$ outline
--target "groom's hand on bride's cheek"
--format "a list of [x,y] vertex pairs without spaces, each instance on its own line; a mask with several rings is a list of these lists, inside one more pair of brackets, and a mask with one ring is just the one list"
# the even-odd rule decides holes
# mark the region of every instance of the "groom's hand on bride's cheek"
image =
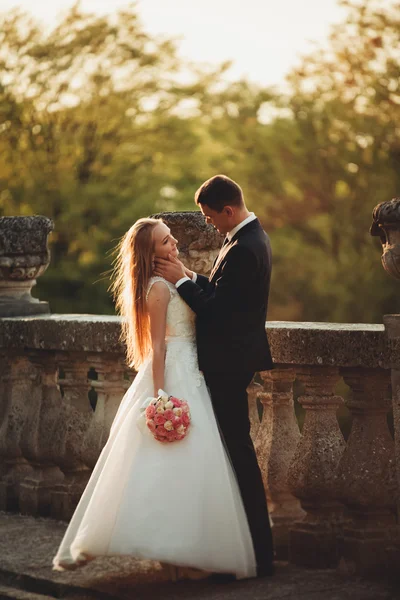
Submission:
[[181,262],[177,259],[171,255],[169,255],[169,260],[158,258],[155,259],[155,271],[156,275],[162,276],[167,280],[174,284],[182,278],[186,276],[185,268]]

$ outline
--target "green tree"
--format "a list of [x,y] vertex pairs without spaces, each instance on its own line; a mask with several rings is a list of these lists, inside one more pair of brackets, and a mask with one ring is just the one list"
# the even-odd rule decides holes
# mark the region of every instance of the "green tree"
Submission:
[[[300,67],[292,72],[289,78],[291,90],[285,104],[291,113],[291,124],[274,122],[276,151],[280,159],[280,191],[266,207],[266,218],[277,223],[284,214],[284,223],[273,235],[276,258],[273,303],[287,309],[290,317],[311,320],[354,321],[381,321],[382,313],[397,311],[398,285],[384,273],[379,261],[379,244],[369,236],[372,209],[377,203],[398,195],[400,187],[400,141],[399,136],[400,104],[400,5],[394,2],[390,9],[381,7],[381,3],[370,0],[361,4],[346,0],[341,3],[348,8],[347,20],[333,29],[329,46],[305,58]],[[296,299],[292,312],[289,305]]]
[[[151,38],[143,30],[134,8],[106,18],[82,14],[76,6],[54,31],[45,35],[32,20],[18,11],[4,16],[1,30],[0,71],[0,149],[2,160],[0,171],[0,211],[4,214],[45,214],[55,219],[56,227],[52,239],[52,267],[39,284],[42,296],[54,299],[53,311],[71,310],[71,300],[75,311],[111,311],[113,306],[106,294],[107,281],[99,281],[99,275],[110,266],[110,258],[105,258],[115,242],[138,217],[166,208],[175,209],[186,206],[192,196],[200,134],[180,107],[214,80],[218,73],[202,76],[192,74],[192,83],[183,83],[183,69],[190,68],[177,59],[175,47],[171,41]],[[90,285],[97,280],[96,290]]]

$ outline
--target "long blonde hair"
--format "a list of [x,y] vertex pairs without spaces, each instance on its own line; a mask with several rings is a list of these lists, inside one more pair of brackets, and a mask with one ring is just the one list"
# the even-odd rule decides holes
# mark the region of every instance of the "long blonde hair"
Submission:
[[153,253],[154,249],[153,230],[162,220],[142,217],[133,225],[121,239],[115,250],[117,254],[114,264],[111,289],[116,306],[116,310],[122,317],[121,339],[125,342],[127,350],[127,363],[137,369],[143,362],[151,348],[150,326],[148,313],[146,305],[146,297],[149,281],[153,272]]

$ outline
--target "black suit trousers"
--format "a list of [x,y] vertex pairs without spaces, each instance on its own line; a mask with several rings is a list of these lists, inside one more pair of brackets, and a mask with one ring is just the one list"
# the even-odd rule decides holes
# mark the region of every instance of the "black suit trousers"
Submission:
[[206,383],[209,389],[214,409],[224,443],[232,464],[238,483],[249,525],[258,569],[267,569],[272,565],[273,557],[273,543],[265,492],[261,474],[253,444],[250,435],[250,424],[248,412],[248,405],[247,388],[253,377],[254,373],[233,374],[229,373],[204,373]]

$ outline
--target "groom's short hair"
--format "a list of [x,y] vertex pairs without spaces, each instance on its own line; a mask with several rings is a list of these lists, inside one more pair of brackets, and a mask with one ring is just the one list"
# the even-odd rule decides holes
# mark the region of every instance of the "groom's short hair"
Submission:
[[195,202],[199,205],[206,205],[214,211],[221,212],[225,206],[231,206],[242,207],[244,204],[243,192],[239,185],[227,176],[223,175],[217,175],[204,182],[196,192],[195,195]]

